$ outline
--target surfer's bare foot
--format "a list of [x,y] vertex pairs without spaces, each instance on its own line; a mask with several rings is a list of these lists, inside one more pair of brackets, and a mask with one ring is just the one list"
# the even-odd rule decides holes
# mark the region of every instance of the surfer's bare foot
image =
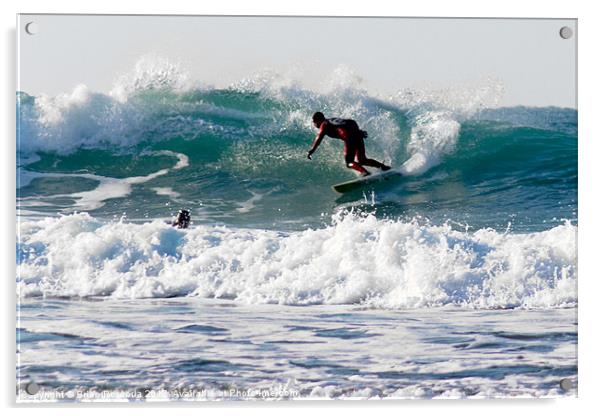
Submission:
[[382,171],[387,171],[391,169],[391,167],[386,165],[383,165],[381,168]]

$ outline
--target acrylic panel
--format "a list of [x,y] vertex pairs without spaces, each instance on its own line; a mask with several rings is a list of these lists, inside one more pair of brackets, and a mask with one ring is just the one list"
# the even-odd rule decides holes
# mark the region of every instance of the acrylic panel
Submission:
[[576,85],[577,21],[573,19],[507,19],[87,15],[18,15],[16,287],[17,291],[17,401],[26,402],[265,400],[541,397],[577,396],[577,116]]

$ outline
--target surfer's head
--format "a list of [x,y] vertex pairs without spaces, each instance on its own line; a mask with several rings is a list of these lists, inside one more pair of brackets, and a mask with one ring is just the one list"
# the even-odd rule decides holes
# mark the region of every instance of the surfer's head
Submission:
[[324,114],[320,112],[317,112],[313,114],[312,119],[315,126],[315,127],[319,128],[321,125],[325,120],[325,118]]

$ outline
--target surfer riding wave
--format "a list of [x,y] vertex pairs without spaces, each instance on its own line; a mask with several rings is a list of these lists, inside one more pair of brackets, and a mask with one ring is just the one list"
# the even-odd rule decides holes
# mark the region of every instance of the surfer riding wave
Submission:
[[323,140],[324,136],[341,139],[344,143],[344,155],[346,166],[360,173],[361,176],[367,176],[371,173],[365,169],[364,166],[378,167],[383,171],[391,170],[390,166],[384,164],[373,159],[367,158],[365,152],[364,138],[368,136],[366,131],[360,129],[356,121],[350,119],[332,118],[327,119],[322,112],[316,112],[312,118],[314,126],[320,130],[313,142],[312,148],[308,151],[307,158],[311,160],[311,157]]

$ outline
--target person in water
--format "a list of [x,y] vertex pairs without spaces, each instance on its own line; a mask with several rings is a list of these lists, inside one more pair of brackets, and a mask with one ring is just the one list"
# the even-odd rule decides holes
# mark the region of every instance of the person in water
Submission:
[[361,176],[367,176],[371,174],[363,166],[377,167],[384,171],[391,169],[391,167],[372,159],[367,158],[365,152],[364,139],[368,136],[366,132],[360,129],[358,125],[354,120],[337,118],[326,119],[323,113],[317,111],[312,117],[314,126],[320,130],[313,142],[312,148],[308,151],[307,158],[311,160],[311,157],[323,140],[324,136],[341,139],[344,143],[344,156],[347,167],[360,173]]
[[178,228],[185,229],[190,225],[191,220],[190,211],[185,209],[180,209],[175,219],[172,223],[171,225]]

